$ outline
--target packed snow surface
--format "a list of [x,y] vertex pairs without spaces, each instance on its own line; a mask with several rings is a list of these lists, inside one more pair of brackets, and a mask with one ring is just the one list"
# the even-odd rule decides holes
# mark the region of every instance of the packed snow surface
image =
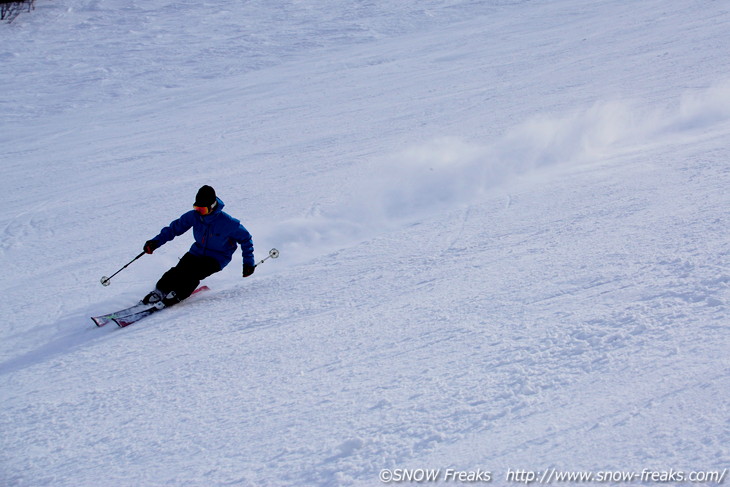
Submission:
[[[547,472],[720,472],[730,467],[730,245],[727,234],[730,215],[730,6],[724,1],[646,0],[442,0],[404,1],[266,0],[238,1],[36,0],[36,9],[0,26],[0,140],[2,212],[0,216],[0,486],[375,486],[419,469],[473,473],[489,472],[492,485],[510,485]],[[132,264],[103,288],[98,281],[130,261],[161,228],[190,208],[199,185],[210,184],[253,235],[258,260],[275,246],[282,254],[243,280],[238,252],[230,266],[205,281],[212,290],[124,329],[95,326],[88,317],[131,305],[188,249],[193,237],[187,234]],[[626,483],[657,485],[644,475]]]

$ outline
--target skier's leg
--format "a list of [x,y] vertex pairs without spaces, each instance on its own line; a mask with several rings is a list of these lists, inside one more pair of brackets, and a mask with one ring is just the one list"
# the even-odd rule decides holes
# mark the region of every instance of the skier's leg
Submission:
[[165,273],[158,283],[158,288],[167,296],[163,300],[166,306],[175,304],[189,297],[198,286],[201,280],[216,272],[220,271],[220,265],[213,257],[201,257],[186,253],[176,267]]
[[175,283],[179,281],[181,272],[180,273],[179,264],[171,268],[163,274],[156,284],[154,289],[141,300],[141,303],[148,304],[154,304],[161,301],[169,293],[175,289]]
[[166,272],[162,276],[158,281],[156,285],[156,290],[159,290],[163,296],[167,295],[167,294],[175,289],[176,285],[180,278],[181,273],[180,264],[182,262],[182,258],[176,266],[171,268]]

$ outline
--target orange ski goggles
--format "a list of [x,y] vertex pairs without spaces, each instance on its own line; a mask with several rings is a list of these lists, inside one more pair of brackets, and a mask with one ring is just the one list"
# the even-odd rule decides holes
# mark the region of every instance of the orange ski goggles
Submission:
[[211,208],[210,207],[200,206],[193,206],[194,210],[198,213],[203,216],[207,215],[211,212]]

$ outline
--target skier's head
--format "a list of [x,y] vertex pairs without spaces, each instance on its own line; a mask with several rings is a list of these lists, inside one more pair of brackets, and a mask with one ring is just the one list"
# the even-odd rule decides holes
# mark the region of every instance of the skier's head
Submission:
[[210,186],[204,185],[197,192],[194,204],[194,209],[202,215],[206,215],[212,212],[217,204],[217,200],[215,190]]

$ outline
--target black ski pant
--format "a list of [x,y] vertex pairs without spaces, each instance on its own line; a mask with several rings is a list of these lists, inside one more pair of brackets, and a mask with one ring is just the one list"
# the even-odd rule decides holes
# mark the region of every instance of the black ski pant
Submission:
[[163,274],[156,286],[165,296],[174,290],[176,297],[176,301],[181,301],[189,297],[198,286],[201,281],[212,274],[220,271],[221,267],[217,260],[211,257],[200,256],[196,256],[188,252],[182,257],[177,265]]

